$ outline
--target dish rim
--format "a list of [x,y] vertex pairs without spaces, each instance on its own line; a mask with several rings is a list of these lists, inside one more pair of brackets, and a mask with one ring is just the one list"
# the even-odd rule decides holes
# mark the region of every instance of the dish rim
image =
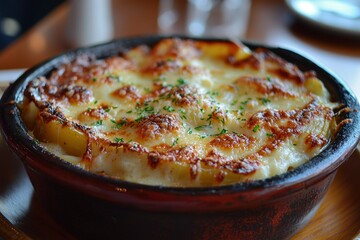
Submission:
[[[16,105],[21,101],[23,92],[28,82],[37,77],[48,74],[55,68],[62,64],[72,60],[79,54],[92,53],[98,58],[103,58],[141,44],[152,45],[164,38],[174,38],[211,41],[232,41],[228,39],[222,38],[195,37],[179,35],[156,35],[154,36],[146,36],[123,38],[100,44],[71,50],[56,56],[29,69],[18,78],[4,93],[0,102],[0,121],[1,131],[7,143],[15,150],[19,152],[23,151],[41,164],[49,165],[70,172],[88,180],[105,184],[109,184],[130,190],[139,190],[196,196],[205,195],[220,195],[276,188],[283,188],[327,175],[337,169],[351,154],[355,149],[360,137],[360,109],[359,104],[354,94],[339,77],[318,63],[291,50],[269,45],[246,41],[240,41],[251,49],[262,48],[267,49],[289,62],[295,63],[303,71],[314,70],[330,92],[336,95],[337,100],[349,107],[357,110],[344,114],[344,118],[351,118],[352,122],[341,128],[333,141],[329,144],[317,155],[305,163],[285,173],[268,178],[246,182],[242,182],[221,186],[197,187],[176,187],[170,186],[148,185],[123,180],[90,172],[65,161],[48,151],[29,134],[20,116],[20,111]],[[22,160],[23,164],[27,165],[27,160]],[[11,122],[9,116],[14,116]]]

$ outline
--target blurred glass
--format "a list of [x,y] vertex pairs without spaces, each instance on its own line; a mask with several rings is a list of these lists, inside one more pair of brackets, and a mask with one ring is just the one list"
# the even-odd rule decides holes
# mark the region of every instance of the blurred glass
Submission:
[[250,12],[251,0],[179,0],[160,0],[158,23],[160,33],[165,34],[186,34],[196,36],[240,37],[244,37],[247,29],[249,14]]
[[113,22],[112,13],[111,0],[70,0],[70,10],[65,32],[65,36],[67,41],[70,46],[75,47],[91,45],[111,40],[113,37]]

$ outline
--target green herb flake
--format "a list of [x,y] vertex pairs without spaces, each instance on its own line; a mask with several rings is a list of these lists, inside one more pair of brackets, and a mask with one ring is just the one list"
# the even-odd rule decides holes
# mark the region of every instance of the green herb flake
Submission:
[[139,118],[135,119],[135,122],[139,122],[145,117],[140,116]]
[[115,137],[114,141],[117,143],[124,142],[124,139],[123,138]]
[[148,106],[144,108],[144,111],[148,112],[152,112],[154,109],[154,107],[152,106]]
[[208,126],[209,125],[202,125],[198,126],[194,128],[195,130],[199,131],[204,128]]
[[176,110],[171,106],[164,106],[163,109],[169,112],[173,112]]
[[271,133],[266,133],[266,136],[268,137],[272,137],[275,136]]
[[121,77],[118,75],[113,74],[109,74],[108,77],[113,80],[116,80],[117,82],[121,82]]
[[177,85],[179,86],[188,84],[187,81],[186,82],[183,78],[179,78],[177,81]]
[[123,119],[118,122],[117,121],[112,119],[113,120],[110,120],[112,123],[116,125],[116,128],[120,128],[126,124],[127,124],[127,121]]
[[178,142],[179,138],[177,138],[173,141],[172,146],[173,147],[178,144]]
[[259,130],[260,126],[258,125],[257,125],[253,128],[253,132],[257,132]]
[[271,100],[267,98],[258,98],[258,100],[262,101],[262,105],[263,103],[264,105],[271,102]]
[[229,131],[226,129],[222,129],[219,134],[220,135],[225,134]]
[[225,125],[225,119],[223,118],[219,120],[221,121],[220,122],[224,125]]
[[97,81],[97,78],[92,78],[92,81],[95,82]]
[[271,82],[271,77],[269,76],[267,76],[266,79],[268,82]]
[[192,134],[192,129],[190,127],[187,131],[188,134]]
[[97,126],[101,126],[103,124],[103,120],[99,120],[95,122],[96,127]]

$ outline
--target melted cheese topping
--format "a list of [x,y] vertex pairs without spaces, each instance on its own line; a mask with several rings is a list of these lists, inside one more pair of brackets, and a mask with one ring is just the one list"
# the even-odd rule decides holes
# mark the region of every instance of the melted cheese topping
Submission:
[[213,42],[172,39],[164,39],[153,47],[139,46],[119,55],[99,60],[87,55],[78,56],[73,62],[60,66],[49,78],[41,77],[30,82],[26,89],[22,110],[24,120],[31,131],[51,151],[62,158],[89,171],[143,184],[171,186],[204,186],[221,185],[266,178],[283,173],[302,164],[317,154],[329,141],[335,129],[333,108],[335,104],[331,103],[327,91],[314,72],[303,72],[294,65],[263,49],[252,50],[229,42]]

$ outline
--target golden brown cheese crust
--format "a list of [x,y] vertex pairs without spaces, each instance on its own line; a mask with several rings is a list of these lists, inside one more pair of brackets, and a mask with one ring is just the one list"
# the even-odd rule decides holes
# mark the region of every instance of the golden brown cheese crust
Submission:
[[[329,141],[334,131],[333,104],[329,102],[326,90],[313,72],[303,72],[295,65],[264,49],[258,49],[253,52],[230,42],[212,42],[171,39],[165,39],[152,48],[140,46],[120,55],[98,60],[90,56],[83,55],[55,70],[48,79],[41,77],[30,82],[24,93],[23,116],[36,137],[55,151],[52,143],[60,145],[62,150],[56,150],[60,156],[77,156],[76,164],[92,171],[142,183],[178,186],[193,186],[216,185],[267,177],[284,172],[301,164],[319,152]],[[62,141],[51,135],[51,128],[61,134],[68,129],[81,144],[74,149],[69,149],[72,140],[65,137]],[[28,118],[32,103],[38,113],[32,118]],[[134,161],[139,165],[137,170],[128,170]],[[316,88],[311,82],[311,87],[305,86],[309,81],[316,82]],[[132,179],[133,174],[140,179]],[[158,181],[154,178],[163,178]]]

